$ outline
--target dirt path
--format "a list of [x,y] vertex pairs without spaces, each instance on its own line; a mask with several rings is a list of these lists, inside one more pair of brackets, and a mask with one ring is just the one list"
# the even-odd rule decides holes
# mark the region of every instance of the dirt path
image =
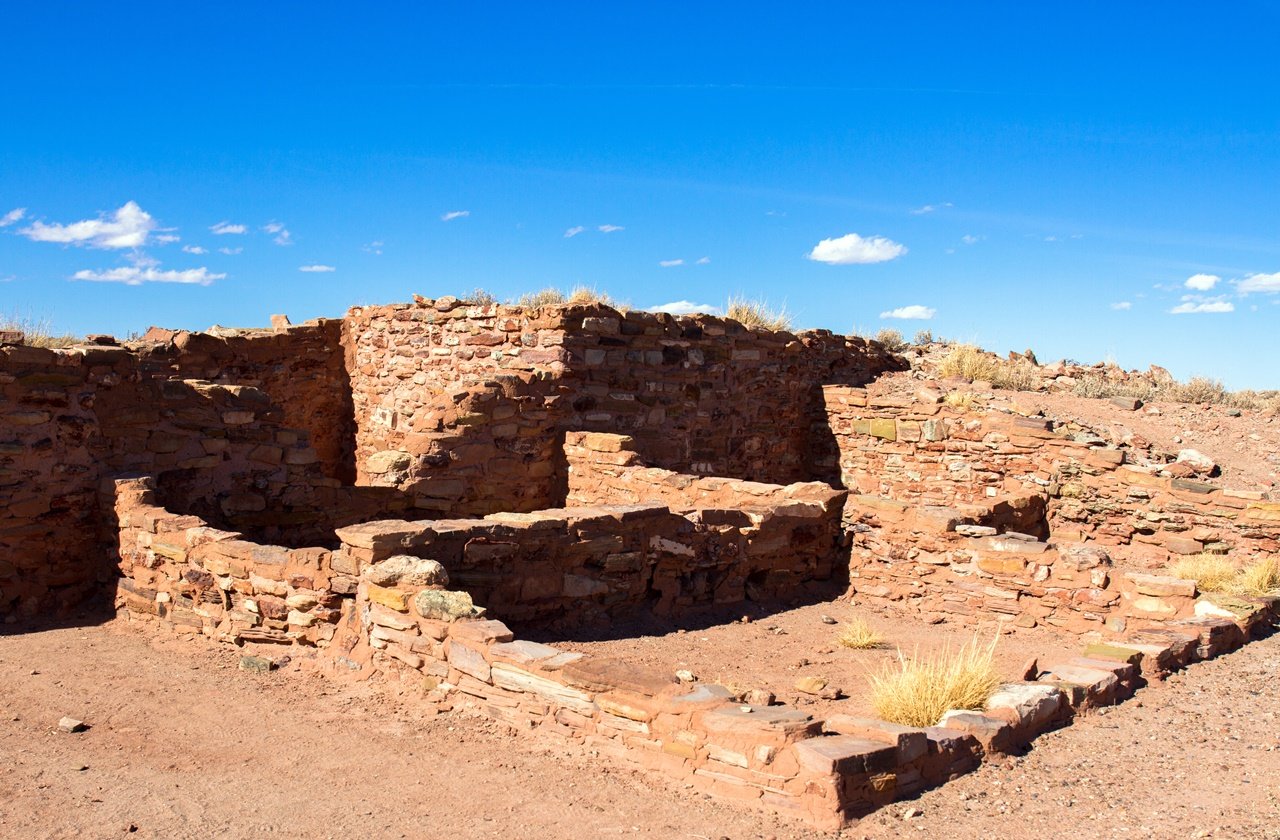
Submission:
[[[113,624],[0,637],[0,837],[371,837],[524,837],[801,838],[815,835],[795,824],[709,800],[665,778],[620,765],[548,735],[521,734],[460,713],[429,717],[418,706],[387,698],[370,685],[341,686],[291,670],[261,676],[237,669],[237,652],[196,641],[153,641]],[[1042,738],[1032,755],[984,769],[911,802],[897,804],[843,833],[849,837],[1171,837],[1280,837],[1280,694],[1280,641],[1277,636],[1143,692],[1142,699]],[[93,728],[75,736],[55,731],[61,715],[82,718]],[[924,815],[904,821],[900,815],[910,807]]]

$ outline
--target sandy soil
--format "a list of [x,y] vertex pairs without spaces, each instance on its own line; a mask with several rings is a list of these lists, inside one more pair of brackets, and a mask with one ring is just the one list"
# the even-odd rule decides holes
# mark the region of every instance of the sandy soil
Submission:
[[[918,651],[922,656],[946,648],[954,650],[967,643],[991,644],[1002,630],[994,621],[974,627],[948,623],[928,625],[917,614],[838,599],[761,615],[753,604],[736,605],[736,612],[696,612],[682,623],[695,629],[677,630],[648,619],[616,627],[609,639],[579,639],[570,641],[543,635],[539,640],[580,651],[662,668],[672,672],[689,669],[700,681],[721,683],[736,691],[763,689],[773,692],[778,699],[817,715],[836,713],[874,715],[866,688],[868,675],[895,661],[900,649],[907,657]],[[1009,680],[1021,679],[1029,660],[1037,657],[1042,665],[1080,655],[1079,640],[1042,629],[1006,627],[995,645],[995,661],[1002,675]],[[842,626],[824,623],[823,616],[842,622],[861,616],[885,638],[881,649],[854,650],[840,646],[836,640]],[[803,677],[817,677],[842,690],[843,698],[829,701],[795,690],[796,681]],[[742,623],[743,612],[751,621]]]
[[[237,651],[194,642],[153,640],[115,623],[0,637],[0,837],[204,837],[530,837],[797,838],[817,836],[800,825],[712,801],[668,779],[597,757],[558,738],[520,734],[461,712],[429,717],[422,707],[394,701],[369,684],[340,686],[289,668],[269,675],[239,671]],[[1280,637],[1274,637],[1142,691],[1137,701],[1084,718],[1071,727],[1042,737],[1029,755],[991,765],[912,801],[896,803],[839,835],[846,838],[932,836],[952,838],[1280,837]],[[55,730],[61,715],[80,717],[93,727],[74,736]]]

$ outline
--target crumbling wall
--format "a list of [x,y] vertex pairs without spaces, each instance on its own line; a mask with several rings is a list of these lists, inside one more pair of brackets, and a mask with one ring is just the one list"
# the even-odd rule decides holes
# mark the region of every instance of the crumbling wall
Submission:
[[587,430],[629,435],[647,463],[669,469],[783,484],[813,478],[813,435],[827,435],[819,385],[832,382],[861,384],[902,363],[877,344],[822,332],[795,334],[747,328],[731,320],[702,316],[682,318],[643,312],[621,313],[602,305],[529,309],[501,305],[473,306],[448,298],[401,305],[352,309],[344,332],[358,421],[356,460],[361,482],[397,487],[413,495],[424,508],[466,515],[533,510],[563,503],[566,477],[559,450],[565,431]]
[[1065,433],[1049,420],[990,411],[956,409],[942,403],[941,394],[926,388],[918,395],[878,395],[865,389],[833,386],[823,390],[843,483],[857,495],[874,496],[919,505],[958,507],[1041,496],[1047,501],[1047,531],[1057,543],[1084,542],[1127,547],[1122,556],[1158,563],[1172,554],[1192,554],[1209,551],[1248,555],[1280,551],[1280,504],[1260,491],[1230,489],[1210,480],[1196,480],[1168,475],[1163,463],[1154,463],[1130,447],[1113,445],[1095,435]]

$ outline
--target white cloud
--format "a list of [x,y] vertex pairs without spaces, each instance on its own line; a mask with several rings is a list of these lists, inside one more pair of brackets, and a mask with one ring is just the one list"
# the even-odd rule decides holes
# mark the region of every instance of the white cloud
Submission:
[[273,220],[262,227],[263,231],[269,234],[275,234],[273,240],[277,245],[286,246],[292,245],[291,232],[286,228],[284,224]]
[[936,309],[920,305],[909,305],[880,313],[880,319],[926,320],[932,319],[936,314]]
[[604,225],[599,225],[597,229],[601,232],[606,234],[623,230],[626,229],[622,226],[607,224],[602,224]]
[[169,244],[180,241],[179,235],[166,233],[157,235],[153,239],[158,244]]
[[0,228],[7,227],[18,222],[26,216],[26,208],[16,208],[0,216]]
[[892,260],[906,253],[908,249],[903,245],[881,236],[876,236],[865,238],[856,233],[850,233],[841,237],[821,240],[808,255],[808,259],[833,265],[866,264],[878,263]]
[[1201,273],[1198,273],[1188,278],[1183,285],[1187,288],[1202,291],[1210,291],[1221,279],[1219,276]]
[[950,208],[954,206],[950,201],[938,204],[928,204],[916,209],[911,210],[910,213],[914,215],[923,215],[933,213],[940,209]]
[[1229,313],[1235,311],[1234,304],[1228,301],[1217,300],[1199,302],[1191,301],[1185,301],[1177,306],[1170,310],[1170,314],[1196,314],[1219,313]]
[[697,265],[706,265],[711,263],[711,259],[707,256],[703,256],[694,263]]
[[712,305],[697,303],[685,300],[680,300],[648,308],[650,312],[678,315],[686,315],[700,313],[719,315],[722,311],[717,307]]
[[181,248],[183,252],[195,255],[202,255],[207,253],[207,249],[201,246],[195,245],[185,245]]
[[239,235],[247,233],[248,227],[243,224],[235,224],[224,220],[210,227],[209,230],[216,235]]
[[575,226],[567,229],[564,234],[564,238],[571,238],[582,233],[587,229],[583,226]]
[[18,232],[34,241],[109,249],[139,248],[145,244],[149,234],[157,227],[155,221],[133,201],[129,201],[113,213],[100,215],[98,219],[79,221],[65,225],[57,224],[47,224],[39,220]]
[[383,253],[382,249],[384,245],[384,242],[380,240],[375,240],[361,247],[363,251],[376,255],[380,255]]
[[961,242],[966,245],[972,245],[981,241],[986,237],[967,234],[961,237]]
[[310,265],[304,265],[299,267],[299,271],[307,273],[327,273],[336,271],[336,267],[332,266],[319,264],[314,264]]
[[1122,311],[1127,311],[1132,309],[1132,303],[1129,301],[1121,301],[1110,304],[1110,308],[1113,310]]
[[1269,274],[1254,273],[1237,282],[1237,292],[1243,296],[1251,293],[1280,293],[1280,271]]
[[237,247],[233,248],[229,247],[222,247],[218,249],[221,254],[228,255],[240,255],[243,251],[243,247]]
[[470,210],[459,210],[455,211],[450,211],[445,213],[440,217],[442,221],[448,222],[460,218],[468,217],[470,214]]
[[205,267],[183,270],[160,270],[152,266],[133,266],[113,269],[101,272],[88,270],[77,271],[71,278],[75,280],[99,282],[114,282],[135,286],[151,282],[202,285],[206,286],[227,276],[223,273],[211,273]]
[[673,259],[671,260],[664,260],[658,262],[661,267],[672,267],[681,266],[685,263],[683,259]]

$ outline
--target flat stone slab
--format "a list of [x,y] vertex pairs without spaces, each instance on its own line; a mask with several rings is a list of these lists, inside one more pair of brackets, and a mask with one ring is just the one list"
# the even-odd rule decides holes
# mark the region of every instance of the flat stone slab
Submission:
[[880,742],[854,736],[834,735],[806,739],[795,743],[796,754],[801,767],[816,774],[841,776],[892,771],[897,765],[897,748]]

